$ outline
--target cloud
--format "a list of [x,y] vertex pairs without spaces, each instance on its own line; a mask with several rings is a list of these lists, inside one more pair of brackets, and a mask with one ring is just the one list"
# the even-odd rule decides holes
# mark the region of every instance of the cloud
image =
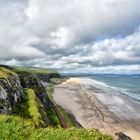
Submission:
[[140,15],[139,8],[140,10],[139,4],[139,0],[133,0],[135,1],[127,0],[94,0],[96,1],[90,0],[82,0],[84,1],[76,0],[59,0],[59,2],[56,0],[30,0],[29,5],[26,11],[27,15],[29,19],[28,22],[33,32],[42,37],[42,36],[48,38],[50,32],[54,32],[60,29],[61,28],[67,28],[74,36],[73,40],[69,41],[74,45],[77,44],[88,43],[92,41],[98,37],[104,36],[125,35],[132,32],[134,28],[135,27],[139,25],[140,21]]
[[95,66],[99,67],[109,65],[125,65],[140,64],[140,39],[139,41],[140,35],[140,31],[139,29],[134,32],[134,33],[123,38],[115,38],[105,39],[101,41],[95,42],[93,45],[92,43],[88,45],[87,45],[85,49],[87,50],[86,53],[81,53],[84,49],[81,48],[83,47],[80,47],[81,49],[79,54],[75,55],[71,55],[68,57],[66,56],[61,58],[61,61],[69,63],[74,63],[76,62],[83,65],[83,68],[85,65],[89,65],[95,67]]
[[6,1],[2,0],[0,3],[0,62],[10,64],[39,66],[44,67],[62,68],[67,69],[82,68],[111,67],[127,65],[131,66],[140,65],[140,32],[139,28],[140,24],[140,9],[139,0],[81,0],[50,0],[31,0],[27,1],[17,0],[12,1],[8,0]]

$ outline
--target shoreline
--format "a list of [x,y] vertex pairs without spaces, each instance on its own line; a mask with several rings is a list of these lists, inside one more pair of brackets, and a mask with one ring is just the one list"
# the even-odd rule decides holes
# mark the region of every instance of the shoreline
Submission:
[[[70,78],[65,82],[59,85],[55,86],[54,92],[53,96],[56,103],[61,106],[69,112],[73,114],[76,120],[80,123],[82,127],[87,128],[94,128],[98,129],[102,132],[108,134],[109,134],[115,137],[115,133],[120,131],[125,133],[129,136],[135,140],[137,140],[136,135],[139,135],[137,131],[140,130],[140,127],[136,120],[122,120],[109,110],[107,106],[105,105],[93,94],[97,89],[93,84],[92,89],[88,89],[84,83],[83,85],[81,78]],[[136,127],[135,129],[136,125],[138,125],[137,128]]]
[[106,106],[110,112],[111,112],[118,118],[122,121],[128,121],[128,122],[132,120],[135,121],[139,120],[139,132],[140,130],[140,103],[138,102],[136,102],[131,98],[123,94],[117,93],[119,92],[107,86],[104,86],[96,84],[95,80],[93,80],[89,78],[86,79],[80,78],[82,86],[84,86],[87,91],[88,95],[90,95],[92,97],[94,96],[93,100],[95,98],[96,98],[98,102],[104,106]]

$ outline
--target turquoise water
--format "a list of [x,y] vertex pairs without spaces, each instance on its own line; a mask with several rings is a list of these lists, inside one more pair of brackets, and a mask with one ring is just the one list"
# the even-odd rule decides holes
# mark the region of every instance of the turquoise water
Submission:
[[139,102],[140,102],[140,75],[96,75],[88,77],[92,79],[100,82],[100,84],[104,84],[104,86],[109,87],[116,90],[118,93],[119,94],[125,95]]

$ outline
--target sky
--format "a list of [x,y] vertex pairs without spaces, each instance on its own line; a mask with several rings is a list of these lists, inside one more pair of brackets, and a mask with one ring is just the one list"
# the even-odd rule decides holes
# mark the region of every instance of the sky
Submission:
[[60,69],[63,70],[71,70],[88,72],[123,73],[140,73],[140,4],[140,0],[23,0],[0,0],[0,63],[3,64],[21,66],[29,66]]

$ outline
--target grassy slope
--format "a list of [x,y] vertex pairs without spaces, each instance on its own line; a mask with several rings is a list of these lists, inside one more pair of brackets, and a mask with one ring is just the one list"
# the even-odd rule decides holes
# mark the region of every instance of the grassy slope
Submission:
[[113,139],[109,136],[103,135],[98,131],[94,129],[90,130],[86,129],[68,128],[70,129],[56,128],[58,129],[50,128],[35,128],[27,122],[26,121],[21,119],[13,116],[11,117],[3,117],[3,119],[0,115],[0,138],[3,140],[41,140],[111,140]]
[[16,67],[14,71],[16,72],[20,71],[18,72],[23,71],[25,71],[31,73],[36,73],[40,74],[41,73],[46,74],[59,73],[57,71],[48,69],[40,68],[24,67]]
[[16,75],[16,73],[10,70],[3,67],[0,67],[0,78],[7,78],[11,75]]
[[35,94],[33,89],[28,89],[25,91],[25,95],[26,94],[28,98],[27,102],[28,106],[28,110],[30,118],[31,118],[35,125],[36,126],[45,126],[45,122],[44,122],[40,112],[39,113],[40,109],[39,111],[39,106],[41,106],[41,103],[39,103],[39,98],[38,100]]

